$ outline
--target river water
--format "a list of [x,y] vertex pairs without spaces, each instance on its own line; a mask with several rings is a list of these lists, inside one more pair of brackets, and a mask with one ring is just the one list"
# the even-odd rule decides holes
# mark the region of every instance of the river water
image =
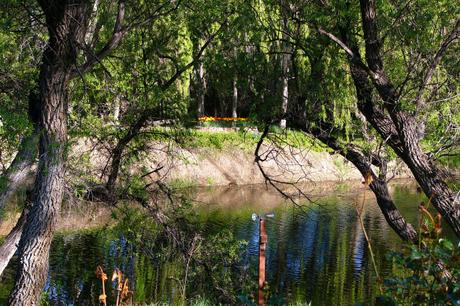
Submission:
[[[372,193],[358,184],[334,184],[317,185],[309,191],[313,202],[305,202],[299,206],[283,199],[276,192],[260,186],[206,188],[191,192],[195,201],[193,208],[205,230],[214,233],[225,230],[233,234],[234,239],[246,241],[238,254],[238,270],[225,270],[230,278],[241,279],[238,295],[233,304],[242,304],[255,299],[257,280],[257,269],[259,224],[251,219],[253,212],[262,215],[273,212],[275,217],[267,219],[268,244],[267,249],[267,304],[280,305],[312,302],[312,305],[371,305],[379,293],[378,284],[370,259],[366,241],[358,221],[355,206],[364,204],[363,218],[375,254],[378,272],[384,277],[391,274],[392,264],[384,255],[389,250],[401,248],[401,242],[386,223],[375,202]],[[150,254],[127,238],[130,230],[129,226],[121,229],[111,225],[102,228],[57,234],[52,246],[50,258],[50,271],[43,300],[50,305],[97,305],[101,286],[95,275],[95,269],[99,264],[107,270],[110,278],[112,269],[118,267],[129,277],[135,302],[161,302],[169,304],[180,304],[183,282],[184,263],[173,258],[161,258]],[[423,200],[412,183],[400,182],[391,186],[394,198],[403,215],[411,222],[417,223],[417,204]],[[186,291],[189,300],[215,295],[210,286],[203,286],[207,278],[191,277],[195,283],[188,283]],[[15,267],[14,263],[9,266],[0,285],[0,303],[4,302],[11,287]],[[113,284],[108,281],[109,300],[114,300]]]

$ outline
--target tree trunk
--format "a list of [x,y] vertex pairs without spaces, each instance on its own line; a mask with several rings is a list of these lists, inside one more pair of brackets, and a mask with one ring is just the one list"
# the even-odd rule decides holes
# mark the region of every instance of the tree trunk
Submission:
[[[362,175],[363,177],[372,176],[372,181],[369,185],[375,196],[378,205],[387,222],[390,226],[404,241],[417,242],[418,236],[413,226],[405,220],[393,201],[388,189],[388,185],[386,181],[386,162],[378,156],[371,155],[371,156],[366,155],[357,147],[351,144],[342,144],[334,135],[334,126],[330,121],[326,122],[313,117],[316,123],[316,128],[307,121],[302,120],[292,123],[321,141],[340,154],[354,165]],[[323,57],[323,50],[317,49],[314,56],[310,56],[310,62],[311,68],[308,86],[309,85],[310,91],[306,93],[311,108],[310,112],[314,114],[317,104],[321,103],[318,99],[318,93],[321,89],[325,68]],[[357,87],[358,107],[363,107],[368,101],[368,91],[364,92],[362,87]],[[351,69],[353,78],[356,84],[359,80],[359,75],[357,70]],[[371,167],[371,163],[377,166],[381,169],[379,176],[376,175]],[[327,118],[333,118],[331,113]],[[370,88],[365,87],[366,90]]]
[[9,299],[9,305],[38,305],[43,288],[47,277],[49,252],[57,218],[63,197],[65,168],[64,161],[64,154],[67,138],[68,87],[72,74],[72,70],[76,63],[77,45],[82,42],[86,31],[89,3],[84,0],[54,1],[42,1],[38,1],[45,14],[49,35],[49,44],[43,55],[43,63],[40,69],[39,81],[40,103],[39,126],[40,130],[38,171],[34,186],[33,204],[28,216],[19,244],[19,252],[20,258],[17,272],[15,285]]
[[[32,134],[23,138],[18,151],[14,159],[1,179],[6,184],[0,195],[0,210],[4,207],[10,198],[18,188],[26,183],[27,179],[32,173],[32,169],[35,163],[38,152],[39,129],[38,122],[39,110],[36,108],[39,103],[38,97],[32,93],[29,96],[29,118],[33,125],[33,130]],[[22,213],[15,226],[7,236],[0,248],[0,277],[4,270],[15,253],[22,234],[23,228],[26,222],[31,203],[30,192],[29,191]]]
[[426,195],[430,198],[433,205],[449,223],[458,237],[460,237],[460,197],[448,187],[447,183],[442,179],[438,169],[431,162],[426,154],[420,146],[416,130],[417,126],[416,122],[412,120],[406,120],[405,128],[401,131],[404,142],[404,153],[400,155],[401,159],[405,162],[413,174],[415,178]]
[[[42,108],[40,125],[41,129],[39,148],[39,161],[38,172],[34,187],[35,199],[20,241],[19,248],[20,260],[14,288],[9,301],[9,305],[37,305],[47,276],[49,251],[57,217],[63,197],[64,173],[64,152],[67,134],[67,95],[66,91],[68,80],[68,73],[54,66],[50,63],[45,63],[42,67],[40,78],[41,103]],[[53,62],[53,57],[48,50],[47,61]]]
[[282,65],[283,69],[282,84],[282,118],[280,123],[280,127],[282,128],[286,128],[287,123],[285,117],[287,112],[289,97],[288,81],[287,72],[288,72],[287,67],[287,60],[284,59],[287,58],[283,55]]
[[[113,202],[117,200],[115,192],[116,182],[117,181],[124,151],[131,140],[137,136],[148,121],[154,117],[158,112],[158,108],[151,108],[143,111],[136,121],[129,127],[128,131],[118,142],[113,151],[110,170],[104,192],[108,194],[101,195],[105,201]],[[199,61],[206,48],[214,38],[216,35],[212,35],[203,45],[195,56],[192,62],[191,62],[175,73],[168,81],[164,82],[160,89],[165,92],[180,76],[195,65],[195,73],[198,73],[197,77],[200,84],[200,100],[198,106],[198,116],[204,115],[204,103],[206,88],[206,80],[204,74],[204,68],[203,63]],[[91,193],[87,195],[91,197]],[[160,117],[161,115],[161,108],[160,110]]]
[[38,135],[38,130],[35,128],[32,134],[23,138],[19,147],[19,149],[14,159],[0,180],[2,188],[0,194],[0,210],[4,207],[10,198],[19,187],[25,184],[26,181],[32,171],[32,168],[35,163],[35,159],[37,155]]
[[[92,7],[90,20],[88,24],[87,30],[85,36],[85,44],[88,46],[93,47],[94,43],[97,38],[97,29],[98,29],[97,25],[98,19],[97,20],[98,11],[100,3],[99,4],[100,0],[94,0]],[[89,56],[95,56],[93,55],[87,55],[87,59],[88,57]]]
[[114,99],[113,101],[112,112],[112,118],[114,122],[118,122],[119,121],[121,102],[121,95],[119,94],[117,94]]
[[[38,139],[38,129],[36,128],[33,133],[22,140],[18,153],[12,163],[9,167],[4,177],[6,184],[5,189],[0,194],[0,209],[4,207],[9,199],[20,186],[24,185],[32,170],[37,155]],[[23,211],[15,226],[7,236],[0,247],[0,277],[4,270],[15,253],[21,236],[24,225],[26,221],[29,208],[26,202],[26,206]]]
[[376,198],[378,205],[384,216],[387,222],[394,231],[405,241],[411,242],[417,245],[418,239],[418,235],[416,231],[412,225],[406,221],[400,212],[397,208],[392,199],[388,189],[388,185],[386,181],[376,177],[370,185],[370,187],[374,194]]
[[198,85],[198,106],[197,113],[198,117],[204,116],[205,114],[205,100],[206,86],[206,82],[204,74],[204,65],[202,61],[200,61],[195,69],[195,72]]
[[107,179],[106,188],[108,192],[109,200],[114,200],[116,196],[115,195],[115,189],[121,163],[124,151],[129,142],[135,137],[139,134],[142,128],[152,116],[155,111],[154,109],[150,110],[146,110],[128,130],[124,137],[119,140],[112,153],[111,161],[110,172]]
[[[399,103],[399,97],[394,85],[385,72],[380,51],[381,44],[378,35],[376,12],[376,4],[375,0],[360,0],[362,26],[364,34],[366,54],[366,61],[372,74],[372,83],[376,89],[384,103],[383,104],[390,117],[393,130],[390,136],[394,139],[399,139],[399,144],[392,140],[388,142],[398,155],[407,165],[424,192],[430,199],[433,205],[448,222],[458,237],[460,237],[460,199],[447,184],[443,179],[439,171],[436,166],[432,164],[426,153],[422,149],[419,142],[419,135],[417,131],[418,124],[416,118],[406,111],[404,111]],[[368,119],[382,136],[382,130],[388,128],[370,118]],[[456,28],[460,27],[458,22]]]
[[233,79],[232,85],[233,87],[232,106],[232,118],[237,118],[237,112],[238,96],[237,79],[236,75]]
[[[377,160],[379,157],[367,157],[356,147],[352,145],[342,146],[337,140],[333,138],[332,134],[323,131],[319,129],[311,129],[308,131],[317,138],[339,153],[356,167],[364,177],[372,176],[372,180],[369,186],[376,198],[379,207],[387,222],[390,226],[404,241],[408,241],[413,243],[417,243],[418,239],[417,233],[413,226],[405,220],[393,201],[389,192],[387,183],[385,178],[386,168],[383,160]],[[378,164],[381,168],[381,173],[379,177],[377,177],[371,167],[370,163],[374,158],[374,163]]]
[[18,244],[20,240],[23,230],[24,226],[26,222],[30,207],[26,206],[23,210],[20,217],[17,222],[15,226],[6,237],[1,246],[0,247],[0,276],[2,275],[4,270],[15,253],[16,253]]
[[290,49],[287,42],[289,38],[287,33],[289,32],[288,25],[288,19],[286,10],[288,9],[285,6],[289,5],[285,1],[281,1],[282,21],[282,40],[281,70],[281,80],[282,84],[281,99],[281,106],[282,118],[280,124],[280,128],[286,128],[286,117],[288,108],[289,94],[289,85],[288,87],[289,79],[289,66],[290,54],[289,56]]

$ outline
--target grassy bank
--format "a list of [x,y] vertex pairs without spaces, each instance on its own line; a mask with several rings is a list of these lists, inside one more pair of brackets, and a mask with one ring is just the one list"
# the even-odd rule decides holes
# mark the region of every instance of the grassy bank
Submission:
[[[261,133],[254,129],[216,129],[212,130],[200,129],[189,129],[184,134],[184,146],[190,148],[207,148],[221,150],[228,148],[239,148],[245,151],[253,151],[260,139]],[[308,149],[317,152],[323,152],[328,150],[327,147],[312,137],[304,133],[296,131],[287,130],[285,131],[277,131],[277,133],[270,136],[266,141],[271,141],[283,146],[289,146],[300,149]]]

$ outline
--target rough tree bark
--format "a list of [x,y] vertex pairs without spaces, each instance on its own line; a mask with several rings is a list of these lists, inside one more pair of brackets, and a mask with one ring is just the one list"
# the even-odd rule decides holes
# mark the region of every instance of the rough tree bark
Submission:
[[[334,135],[333,129],[333,124],[317,118],[308,118],[305,120],[313,120],[317,123],[315,127],[307,121],[303,120],[292,122],[300,129],[312,135],[327,145],[352,163],[365,178],[370,175],[372,179],[369,185],[375,196],[379,207],[387,222],[394,231],[405,241],[415,243],[419,240],[417,233],[413,226],[405,220],[393,201],[388,189],[388,184],[386,180],[386,161],[382,158],[374,154],[366,154],[358,147],[351,144],[342,144]],[[310,55],[310,60],[311,66],[309,87],[311,91],[306,94],[308,103],[311,108],[311,112],[315,114],[314,110],[321,101],[317,101],[318,97],[318,92],[321,87],[321,82],[324,78],[325,65],[323,59],[323,49],[318,49]],[[368,96],[359,91],[358,94],[358,105],[366,104]],[[372,165],[377,166],[380,170],[378,177],[370,165]],[[294,114],[292,118],[300,118]],[[332,117],[332,113],[328,117]]]
[[24,185],[32,170],[38,152],[37,148],[38,142],[38,130],[35,128],[31,135],[24,137],[21,142],[17,154],[8,168],[0,180],[2,188],[0,192],[0,210],[4,207],[10,198],[16,191],[19,187]]
[[[37,101],[37,97],[33,93],[29,97],[29,117],[34,127],[32,134],[22,139],[19,150],[11,164],[2,178],[4,180],[5,186],[0,195],[0,210],[4,207],[10,198],[20,186],[24,185],[31,174],[36,161],[38,150],[39,129],[37,123],[38,112],[34,109],[34,105]],[[29,206],[30,198],[28,197],[20,217],[15,226],[7,236],[0,247],[0,277],[16,251],[30,207]]]
[[[393,201],[388,189],[388,184],[386,180],[386,164],[379,156],[366,156],[358,147],[351,145],[342,145],[333,137],[331,133],[317,129],[307,129],[310,133],[351,162],[359,170],[363,177],[371,176],[371,182],[369,185],[375,196],[379,207],[387,222],[394,231],[405,241],[411,242],[416,244],[418,240],[417,232],[411,224],[407,222],[398,209]],[[379,166],[381,170],[378,177],[370,166],[372,164]]]
[[18,244],[20,240],[23,230],[24,226],[27,222],[27,218],[30,208],[30,204],[31,203],[27,202],[23,210],[19,219],[14,227],[7,236],[0,247],[0,276],[2,275],[9,262],[16,252]]
[[[388,114],[396,130],[396,136],[393,132],[391,137],[398,138],[401,144],[397,147],[393,141],[389,143],[401,159],[406,163],[425,194],[430,198],[433,205],[442,215],[447,221],[453,229],[456,235],[460,237],[460,199],[449,187],[442,177],[436,166],[431,161],[420,145],[417,128],[417,118],[408,112],[403,110],[399,101],[399,96],[393,84],[386,73],[383,66],[383,61],[380,52],[381,43],[378,37],[378,31],[376,17],[376,5],[375,0],[360,0],[362,24],[365,42],[366,58],[372,82],[379,95],[384,102],[384,107]],[[452,41],[452,33],[457,33],[457,38],[460,27],[460,22],[457,22],[447,38],[448,40]],[[379,130],[384,127],[378,124]],[[446,48],[445,44],[440,48]]]
[[38,171],[34,186],[34,201],[19,244],[19,253],[20,257],[15,286],[9,300],[9,305],[37,305],[47,276],[48,266],[49,250],[54,231],[57,216],[62,201],[64,185],[64,153],[67,136],[67,118],[68,96],[67,90],[71,77],[71,70],[76,63],[77,51],[75,44],[83,40],[86,29],[89,3],[83,0],[69,1],[42,1],[38,1],[45,14],[49,35],[49,44],[44,53],[39,77],[40,109],[39,126],[40,130]]
[[[360,0],[361,20],[364,36],[367,66],[359,55],[359,47],[350,31],[351,27],[339,27],[341,39],[319,28],[320,33],[328,37],[335,42],[348,54],[350,70],[357,90],[358,100],[358,107],[371,125],[375,128],[382,138],[408,166],[418,183],[433,205],[441,214],[457,235],[460,237],[460,199],[444,180],[440,172],[420,146],[417,119],[414,114],[404,110],[400,102],[402,89],[397,90],[385,71],[381,54],[381,43],[378,36],[378,30],[376,18],[376,0]],[[423,105],[421,92],[425,91],[425,87],[433,71],[439,63],[448,46],[460,36],[460,20],[458,20],[449,34],[445,37],[426,74],[423,78],[415,101],[417,105]],[[375,89],[383,102],[383,108],[373,96],[373,89]]]
[[60,209],[63,195],[65,164],[64,153],[67,140],[68,86],[72,78],[88,70],[103,57],[118,45],[123,35],[121,28],[124,15],[124,2],[119,1],[119,8],[113,36],[101,50],[81,66],[76,68],[78,48],[83,45],[91,9],[91,3],[87,0],[77,0],[55,1],[38,0],[39,4],[44,13],[49,36],[48,45],[44,52],[40,70],[38,86],[39,90],[39,99],[34,107],[39,109],[38,121],[39,135],[39,164],[33,192],[33,204],[28,214],[27,219],[19,244],[19,262],[15,285],[9,299],[9,305],[38,305],[45,281],[47,277],[48,267],[49,250],[54,231],[57,215]]

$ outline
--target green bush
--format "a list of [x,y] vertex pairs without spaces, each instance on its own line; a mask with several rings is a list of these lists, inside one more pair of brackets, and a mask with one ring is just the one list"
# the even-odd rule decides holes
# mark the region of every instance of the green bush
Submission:
[[392,260],[394,267],[394,276],[384,281],[385,295],[380,298],[380,305],[460,305],[460,243],[457,245],[447,239],[439,238],[441,230],[441,218],[439,214],[435,219],[428,210],[422,203],[419,207],[423,217],[420,227],[420,241],[419,245],[412,245],[408,247],[407,252],[390,252],[387,256]]

